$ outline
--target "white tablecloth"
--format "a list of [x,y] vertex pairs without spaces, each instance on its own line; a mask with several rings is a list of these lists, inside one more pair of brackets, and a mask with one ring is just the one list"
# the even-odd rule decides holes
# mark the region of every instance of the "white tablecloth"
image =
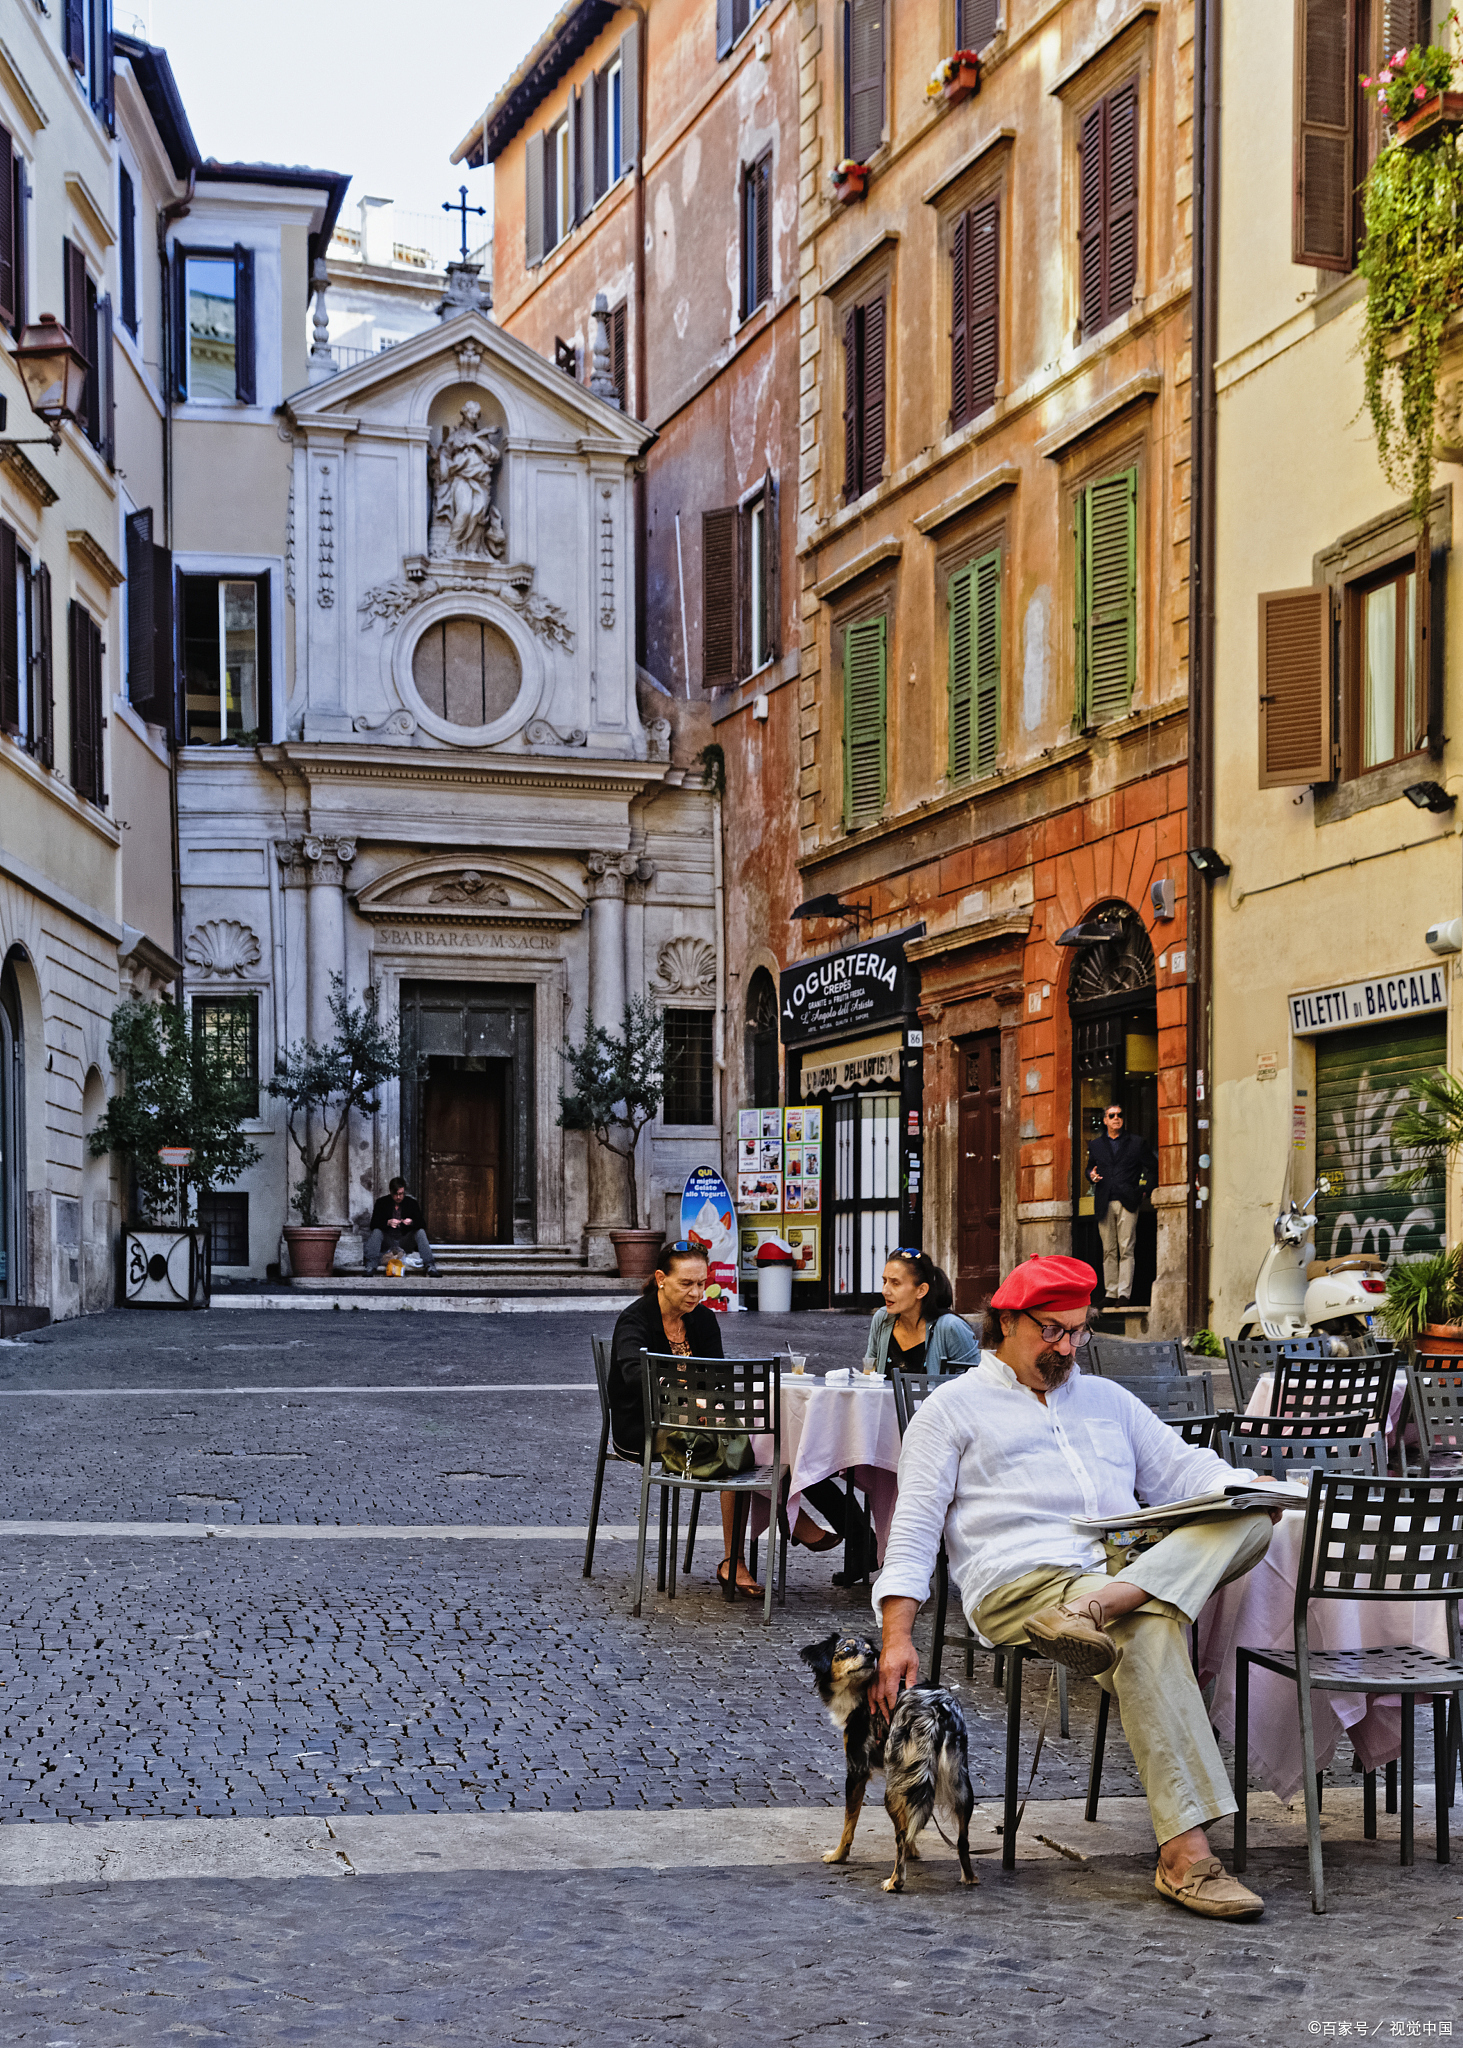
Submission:
[[[1235,1732],[1235,1647],[1294,1650],[1293,1615],[1304,1521],[1303,1512],[1287,1512],[1275,1529],[1267,1556],[1244,1577],[1219,1590],[1200,1616],[1199,1661],[1201,1683],[1218,1678],[1210,1716],[1222,1737],[1232,1740]],[[1447,1655],[1446,1624],[1442,1606],[1399,1600],[1395,1602],[1312,1601],[1307,1634],[1313,1651],[1326,1651],[1408,1643]],[[1286,1801],[1302,1788],[1304,1776],[1296,1688],[1287,1679],[1252,1666],[1250,1675],[1249,1774]],[[1400,1702],[1396,1695],[1312,1694],[1318,1770],[1329,1765],[1346,1730],[1365,1768],[1377,1769],[1401,1754]]]
[[[900,1441],[892,1385],[886,1380],[831,1388],[813,1374],[800,1378],[787,1372],[782,1378],[781,1423],[783,1465],[790,1470],[789,1527],[795,1526],[804,1489],[820,1480],[854,1469],[856,1485],[867,1494],[876,1528],[881,1559],[896,1498]],[[758,1463],[771,1462],[773,1444],[770,1435],[752,1439]],[[759,1535],[766,1525],[765,1502],[752,1501],[751,1533]]]
[[[1245,1411],[1250,1416],[1266,1416],[1270,1415],[1274,1389],[1274,1376],[1270,1374],[1260,1375]],[[1406,1389],[1406,1376],[1399,1367],[1395,1377],[1390,1398],[1385,1434],[1389,1446],[1394,1438]]]

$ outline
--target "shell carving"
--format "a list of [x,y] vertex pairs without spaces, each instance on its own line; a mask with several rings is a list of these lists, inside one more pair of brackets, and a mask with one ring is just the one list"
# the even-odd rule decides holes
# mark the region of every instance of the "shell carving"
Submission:
[[666,996],[703,996],[712,992],[715,980],[715,949],[709,941],[689,935],[683,935],[665,941],[658,950],[656,991]]
[[259,962],[261,955],[260,941],[251,927],[235,920],[220,919],[206,921],[195,928],[185,945],[185,957],[188,963],[205,974],[220,976],[241,976]]

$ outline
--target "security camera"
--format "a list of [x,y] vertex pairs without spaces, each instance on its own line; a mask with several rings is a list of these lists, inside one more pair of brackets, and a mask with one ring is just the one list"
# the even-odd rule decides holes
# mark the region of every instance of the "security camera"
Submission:
[[1155,919],[1165,921],[1174,920],[1176,895],[1174,882],[1167,877],[1154,882],[1151,887],[1151,901]]
[[1428,928],[1425,935],[1425,941],[1429,949],[1436,955],[1447,955],[1463,952],[1463,918],[1454,918],[1447,921],[1436,923]]

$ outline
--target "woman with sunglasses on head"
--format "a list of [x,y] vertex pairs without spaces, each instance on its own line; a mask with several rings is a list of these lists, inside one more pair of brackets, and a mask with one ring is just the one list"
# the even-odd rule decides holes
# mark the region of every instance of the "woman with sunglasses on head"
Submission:
[[953,1313],[953,1291],[947,1275],[919,1248],[901,1247],[891,1252],[884,1265],[882,1283],[884,1306],[873,1314],[865,1353],[886,1377],[895,1369],[941,1374],[979,1362],[981,1346],[966,1320]]

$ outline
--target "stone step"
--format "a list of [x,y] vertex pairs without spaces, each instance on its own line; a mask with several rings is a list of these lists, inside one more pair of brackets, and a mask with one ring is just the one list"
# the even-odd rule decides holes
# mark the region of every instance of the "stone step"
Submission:
[[613,1274],[591,1273],[580,1267],[561,1271],[522,1266],[480,1273],[460,1271],[435,1277],[411,1272],[398,1279],[347,1272],[319,1278],[294,1278],[282,1284],[290,1291],[372,1295],[429,1296],[527,1294],[571,1294],[625,1296],[639,1292],[639,1282],[621,1280]]

